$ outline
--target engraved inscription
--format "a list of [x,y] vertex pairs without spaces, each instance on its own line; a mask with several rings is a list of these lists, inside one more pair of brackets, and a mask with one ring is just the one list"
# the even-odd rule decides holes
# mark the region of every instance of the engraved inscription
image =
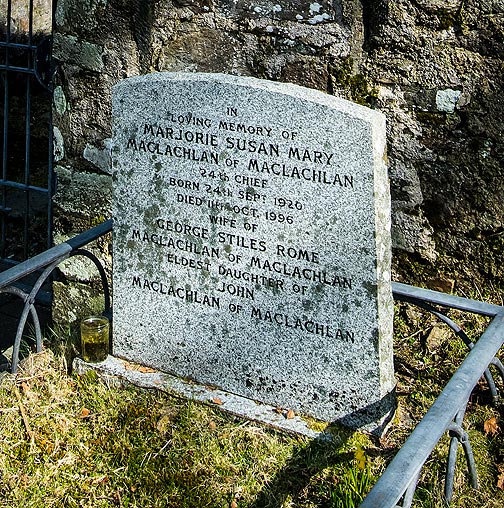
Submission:
[[[184,299],[188,302],[201,303],[221,309],[220,298],[236,301],[256,301],[258,288],[272,290],[273,294],[290,293],[305,295],[314,290],[351,291],[353,287],[353,275],[325,268],[320,253],[305,247],[269,241],[261,234],[278,226],[296,226],[296,216],[309,208],[309,203],[302,200],[302,195],[285,196],[271,190],[270,179],[278,177],[297,181],[301,185],[322,185],[352,192],[356,184],[354,175],[337,171],[337,154],[321,148],[306,147],[299,143],[303,133],[277,129],[272,125],[259,125],[240,121],[239,108],[229,106],[220,120],[202,117],[195,112],[169,112],[165,122],[148,121],[138,125],[136,132],[141,135],[127,139],[126,151],[177,158],[198,167],[190,179],[171,176],[164,177],[169,200],[181,206],[195,207],[202,210],[202,225],[177,222],[158,217],[145,230],[133,229],[130,236],[133,242],[163,249],[163,262],[212,275],[212,293],[217,295],[217,304],[206,295],[201,296],[196,292],[188,298],[181,288],[160,284],[158,292],[156,283],[141,283],[135,275],[132,287]],[[303,321],[256,305],[250,308],[250,318],[311,334],[352,342],[356,339],[352,330],[342,331],[335,323],[321,324],[311,317]]]

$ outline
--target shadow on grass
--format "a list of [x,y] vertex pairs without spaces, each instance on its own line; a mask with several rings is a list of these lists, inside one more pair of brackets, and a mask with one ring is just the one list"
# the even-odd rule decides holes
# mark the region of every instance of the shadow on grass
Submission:
[[337,482],[337,478],[334,472],[338,465],[348,464],[352,457],[353,453],[341,451],[351,434],[349,431],[342,439],[340,434],[333,442],[317,440],[313,441],[307,445],[297,448],[288,462],[274,478],[259,494],[249,508],[282,507],[289,501],[298,507],[308,500],[320,507],[330,506],[332,484]]
[[[366,459],[362,465],[358,467],[353,453],[359,446],[359,434],[341,423],[364,426],[376,421],[380,415],[393,415],[395,393],[393,391],[381,400],[347,416],[326,430],[320,438],[296,449],[288,463],[277,473],[275,477],[259,494],[250,507],[257,508],[280,507],[289,502],[302,506],[305,500],[319,507],[337,508],[357,506],[371,488],[372,478]],[[375,435],[382,435],[386,422],[376,429]],[[369,440],[369,436],[360,433],[360,439],[364,441]]]
[[371,456],[367,456],[364,450],[370,442],[359,444],[359,439],[364,442],[369,438],[367,436],[338,428],[333,441],[315,440],[307,446],[298,448],[288,463],[247,508],[311,507],[326,508],[355,508],[360,504],[371,489],[377,478],[372,475]]

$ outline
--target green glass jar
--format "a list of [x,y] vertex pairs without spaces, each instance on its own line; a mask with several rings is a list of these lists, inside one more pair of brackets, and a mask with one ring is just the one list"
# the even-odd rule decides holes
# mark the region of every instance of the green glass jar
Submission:
[[91,316],[82,320],[80,325],[81,335],[82,357],[84,361],[91,363],[96,363],[104,361],[107,357],[109,352],[109,328],[110,330],[109,320],[103,316]]

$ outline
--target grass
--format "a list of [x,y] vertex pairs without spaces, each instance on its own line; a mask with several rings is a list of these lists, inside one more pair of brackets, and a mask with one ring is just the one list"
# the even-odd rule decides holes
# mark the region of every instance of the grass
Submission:
[[[83,376],[69,375],[65,356],[54,348],[29,356],[16,376],[6,375],[0,384],[0,508],[75,507],[105,507],[316,508],[353,508],[359,504],[419,420],[438,395],[466,353],[465,347],[431,321],[405,306],[398,306],[396,313],[396,367],[398,383],[398,410],[389,431],[380,440],[341,428],[332,442],[320,442],[280,433],[254,423],[227,415],[217,409],[157,392],[104,384],[93,372]],[[463,453],[459,458],[453,507],[503,507],[504,493],[496,485],[504,469],[504,438],[500,430],[485,432],[485,423],[493,418],[502,425],[502,411],[489,405],[486,387],[481,383],[470,401],[464,426],[469,433],[476,458],[481,488],[478,492],[467,485]],[[443,484],[448,438],[443,438],[424,467],[414,507],[443,507]],[[465,324],[469,334],[476,334],[482,323],[470,317]]]
[[319,506],[333,495],[334,486],[349,470],[361,471],[353,454],[361,442],[370,445],[368,438],[345,430],[334,443],[313,443],[306,439],[279,434],[248,421],[236,419],[206,406],[131,387],[124,388],[108,386],[91,373],[84,376],[67,376],[64,359],[47,350],[29,357],[18,375],[5,377],[0,387],[0,506],[11,507],[134,507]]

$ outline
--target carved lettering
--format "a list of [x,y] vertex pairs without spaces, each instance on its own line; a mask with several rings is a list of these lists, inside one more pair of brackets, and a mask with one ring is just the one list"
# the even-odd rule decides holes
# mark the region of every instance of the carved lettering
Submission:
[[264,310],[258,307],[251,306],[251,318],[287,328],[304,331],[310,334],[319,335],[323,337],[345,340],[353,343],[355,339],[355,333],[350,330],[344,330],[337,328],[333,328],[330,324],[318,322],[310,319],[306,320],[296,316],[291,316],[287,314],[270,310]]
[[226,149],[235,149],[239,151],[245,151],[251,153],[256,153],[273,157],[278,157],[280,152],[279,151],[279,145],[270,143],[259,142],[255,140],[249,140],[241,138],[226,137]]
[[285,178],[291,178],[303,181],[318,183],[346,188],[354,188],[354,179],[352,175],[342,175],[322,170],[315,169],[307,167],[300,168],[296,166],[289,166],[285,164],[264,162],[260,163],[257,159],[250,159],[247,167],[248,171],[264,173]]
[[260,269],[296,279],[305,280],[343,289],[352,289],[352,279],[341,275],[330,274],[325,271],[302,267],[295,265],[290,265],[284,262],[276,261],[271,261],[267,259],[260,258],[259,256],[252,256],[250,261],[251,267]]
[[194,303],[214,308],[220,309],[220,298],[206,294],[197,290],[179,287],[156,280],[142,279],[138,276],[132,276],[131,286],[144,290],[160,294],[169,296],[183,300],[189,303]]

